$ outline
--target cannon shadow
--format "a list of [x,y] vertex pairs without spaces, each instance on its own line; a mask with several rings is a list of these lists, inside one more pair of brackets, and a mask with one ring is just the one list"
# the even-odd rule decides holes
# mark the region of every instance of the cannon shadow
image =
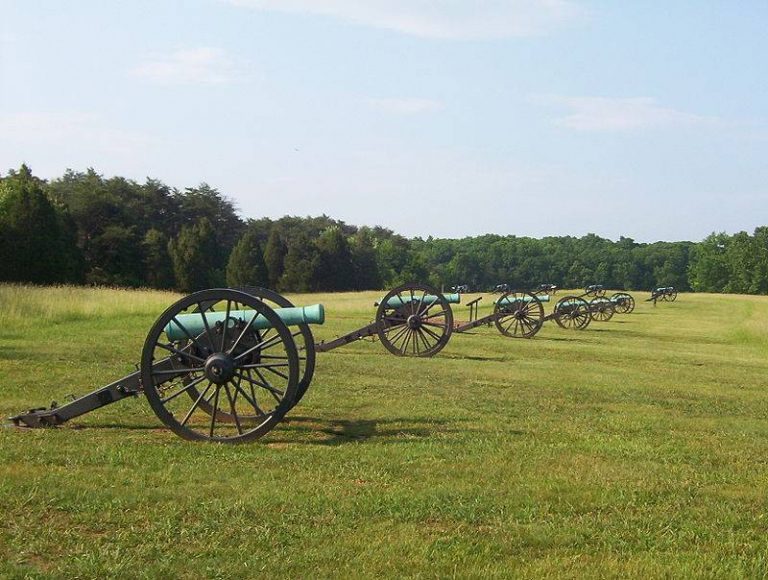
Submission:
[[[465,432],[464,429],[450,428],[445,425],[457,422],[438,419],[419,420],[410,418],[372,419],[326,419],[304,416],[288,416],[268,437],[266,442],[270,444],[296,444],[334,446],[374,440],[389,443],[403,443],[414,440],[431,438],[438,434]],[[325,436],[321,438],[317,434]]]

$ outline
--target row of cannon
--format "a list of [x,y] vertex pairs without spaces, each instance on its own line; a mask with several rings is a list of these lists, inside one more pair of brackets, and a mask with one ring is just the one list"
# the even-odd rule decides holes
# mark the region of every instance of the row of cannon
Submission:
[[551,314],[545,316],[543,304],[551,301],[550,296],[523,291],[508,291],[495,300],[491,313],[479,317],[479,298],[469,302],[469,321],[455,322],[452,306],[461,302],[459,293],[444,294],[425,284],[407,284],[391,290],[375,305],[376,313],[373,322],[329,341],[316,342],[311,327],[325,322],[325,310],[322,304],[299,307],[274,291],[258,287],[222,288],[195,292],[175,302],[156,320],[145,339],[137,371],[63,405],[52,404],[49,408],[35,408],[10,418],[16,426],[33,428],[57,425],[123,399],[144,394],[159,420],[184,439],[237,443],[258,439],[273,429],[307,392],[314,374],[317,355],[368,337],[376,337],[389,352],[397,356],[430,357],[441,351],[454,333],[460,333],[485,325],[494,325],[503,336],[528,339],[536,335],[546,321],[552,320],[564,328],[583,330],[594,320],[607,321],[616,313],[631,313],[635,306],[634,298],[625,292],[585,299],[587,295],[571,295],[558,299]]

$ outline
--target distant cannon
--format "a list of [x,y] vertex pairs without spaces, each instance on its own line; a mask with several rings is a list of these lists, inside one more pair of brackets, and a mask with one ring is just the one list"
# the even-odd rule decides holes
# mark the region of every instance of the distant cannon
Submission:
[[610,300],[614,305],[615,312],[625,314],[631,313],[635,307],[635,300],[633,296],[625,292],[619,292],[613,294],[610,298]]
[[605,295],[606,291],[603,285],[596,284],[594,285],[590,285],[585,287],[583,296],[598,297]]
[[503,294],[509,292],[511,289],[510,285],[505,283],[501,283],[503,284],[497,284],[491,291],[492,294]]
[[674,302],[677,298],[678,293],[674,286],[670,286],[666,287],[661,287],[654,289],[651,293],[651,297],[646,301],[651,301],[656,305],[657,300],[672,302]]
[[533,292],[537,294],[550,295],[555,295],[557,292],[558,286],[553,284],[540,284]]
[[453,286],[449,289],[454,293],[460,294],[469,293],[470,289],[469,290],[469,285],[465,284],[460,284],[462,285],[457,285]]
[[522,291],[507,291],[498,299],[494,303],[493,312],[483,317],[478,317],[478,304],[481,298],[477,298],[468,304],[470,308],[470,321],[454,326],[454,332],[464,332],[480,326],[494,324],[499,332],[506,336],[516,338],[532,338],[539,330],[543,322],[544,314],[542,302],[549,301],[549,296],[538,296],[530,292]]
[[415,283],[401,286],[392,290],[374,305],[377,309],[374,321],[364,327],[356,329],[333,340],[316,344],[315,349],[319,352],[326,352],[365,338],[376,336],[388,351],[398,356],[432,357],[445,347],[453,331],[453,316],[450,304],[460,303],[460,294],[442,294],[430,286]]
[[557,302],[553,311],[546,319],[552,319],[562,328],[577,330],[583,330],[587,328],[592,320],[592,310],[589,303],[580,296],[570,295],[562,298]]

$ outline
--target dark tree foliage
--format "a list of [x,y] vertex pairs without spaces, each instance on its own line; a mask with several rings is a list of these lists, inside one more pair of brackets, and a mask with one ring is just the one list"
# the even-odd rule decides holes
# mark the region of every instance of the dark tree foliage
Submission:
[[306,234],[297,233],[292,240],[285,257],[283,273],[277,286],[278,290],[287,291],[306,292],[313,289],[313,276],[315,259],[317,255],[317,247]]
[[350,248],[354,282],[352,287],[356,290],[377,289],[384,287],[383,285],[376,259],[376,240],[371,229],[367,227],[361,227],[350,239]]
[[316,217],[285,216],[276,220],[264,217],[243,222],[231,200],[206,183],[179,191],[151,178],[142,183],[119,177],[105,178],[91,168],[84,172],[69,171],[48,183],[34,177],[26,166],[0,179],[0,279],[49,283],[72,282],[191,290],[225,284],[225,269],[230,283],[257,283],[286,291],[380,289],[411,281],[425,281],[439,287],[468,283],[474,290],[485,290],[503,282],[524,289],[546,282],[572,288],[597,283],[616,289],[643,290],[672,284],[680,290],[719,292],[768,293],[768,226],[737,234],[713,233],[700,243],[674,242],[639,243],[624,236],[615,242],[595,235],[534,238],[492,234],[460,239],[408,239],[380,226],[359,228],[324,215]]
[[183,193],[175,192],[174,196],[179,209],[179,218],[182,226],[195,224],[202,218],[206,218],[212,226],[216,240],[215,249],[217,253],[214,257],[220,263],[226,263],[227,257],[244,230],[245,224],[238,215],[233,202],[224,196],[217,190],[205,183],[201,183],[198,187],[185,189]]
[[168,249],[169,240],[167,235],[161,231],[156,229],[150,229],[144,237],[142,248],[144,256],[145,279],[148,286],[154,288],[164,289],[173,288],[175,280],[172,261],[169,254]]
[[317,253],[313,261],[313,272],[312,283],[313,289],[320,291],[349,290],[354,287],[354,268],[350,248],[346,238],[340,227],[333,226],[329,228],[320,235],[316,242]]
[[0,179],[0,280],[46,284],[60,282],[80,282],[82,277],[81,260],[74,240],[71,221],[62,208],[56,206],[44,192],[44,182],[33,176],[30,169],[23,164],[18,172],[11,171],[7,177]]
[[269,282],[267,270],[261,248],[260,236],[258,229],[249,227],[235,246],[229,258],[226,273],[227,284],[234,287],[247,285],[269,287]]
[[284,235],[279,225],[272,225],[264,252],[265,263],[267,268],[269,284],[272,288],[277,288],[284,271],[284,264],[287,252],[287,246],[284,239]]
[[168,251],[172,262],[177,288],[182,291],[188,292],[225,285],[223,271],[219,266],[211,249],[216,247],[217,242],[215,232],[208,218],[204,217],[195,224],[183,226],[178,236],[169,242]]

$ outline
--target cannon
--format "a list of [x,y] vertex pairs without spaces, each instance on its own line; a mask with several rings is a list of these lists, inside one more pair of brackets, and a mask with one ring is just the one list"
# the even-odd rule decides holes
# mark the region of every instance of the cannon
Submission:
[[609,299],[605,297],[606,289],[601,285],[591,285],[586,287],[584,293],[574,297],[583,299],[590,296],[589,304],[591,316],[593,320],[602,321],[607,321],[611,319],[615,311],[615,304]]
[[551,284],[541,284],[533,291],[535,294],[548,295],[555,295],[557,292],[558,286]]
[[509,292],[511,289],[510,285],[505,283],[501,283],[503,284],[497,284],[491,291],[492,294],[503,294]]
[[594,284],[596,285],[590,285],[585,287],[583,296],[598,297],[605,295],[606,291],[603,285]]
[[15,425],[29,427],[54,426],[123,399],[144,394],[156,416],[177,435],[188,440],[240,443],[260,438],[276,426],[307,390],[314,374],[315,352],[310,325],[323,324],[325,316],[322,304],[297,308],[285,298],[266,289],[254,288],[233,289],[225,288],[199,291],[180,299],[163,312],[150,329],[143,346],[138,370],[116,381],[63,405],[34,409],[10,418]]
[[657,300],[673,302],[676,300],[678,293],[674,286],[669,286],[667,287],[661,287],[654,289],[651,293],[651,297],[646,301],[651,301],[656,305]]
[[549,296],[538,296],[530,292],[522,291],[507,291],[494,302],[493,312],[483,317],[478,317],[478,304],[482,297],[476,299],[469,303],[470,311],[470,321],[456,325],[453,330],[460,333],[484,325],[494,324],[499,332],[505,336],[517,338],[532,338],[539,330],[543,322],[544,314],[542,302],[549,301]]
[[562,328],[577,330],[583,330],[588,327],[593,318],[590,303],[580,296],[570,295],[562,298],[556,303],[552,313],[545,319],[553,320]]
[[461,294],[469,293],[470,289],[469,290],[469,285],[465,284],[461,284],[459,285],[451,286],[451,289],[450,287],[452,293]]
[[617,292],[610,297],[610,301],[614,304],[614,309],[616,313],[627,314],[632,312],[635,307],[635,301],[633,296],[625,292]]
[[377,307],[374,321],[364,327],[353,330],[333,340],[316,344],[315,349],[319,352],[326,352],[368,337],[377,337],[388,351],[398,356],[432,357],[445,347],[454,329],[452,309],[450,305],[460,303],[460,294],[443,294],[428,285],[414,283],[404,285],[391,290],[378,302],[373,305]]
[[551,314],[545,316],[543,304],[551,300],[550,296],[524,291],[508,291],[495,301],[493,312],[481,318],[478,313],[480,297],[468,303],[470,310],[469,322],[457,323],[453,331],[460,333],[480,326],[493,324],[501,334],[514,338],[531,338],[535,336],[546,321],[554,320],[561,328],[583,329],[587,327],[592,319],[590,304],[579,296],[567,296],[558,301]]

